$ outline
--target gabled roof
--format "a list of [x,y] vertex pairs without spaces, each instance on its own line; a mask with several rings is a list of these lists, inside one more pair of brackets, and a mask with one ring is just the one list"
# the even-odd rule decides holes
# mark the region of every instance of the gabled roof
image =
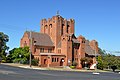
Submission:
[[[32,30],[31,35],[31,36],[34,40],[35,41],[36,41],[35,45],[42,46],[54,46],[54,45],[49,35],[48,35],[44,33],[34,32]],[[27,33],[29,38],[30,38],[30,31],[26,31],[25,33]]]
[[76,43],[81,43],[76,39],[72,39],[73,42]]
[[70,36],[71,36],[71,37],[76,39],[76,35],[75,37],[74,33],[69,33],[71,34],[67,34]]
[[86,54],[94,56],[96,55],[96,56],[100,54],[96,53],[95,55],[95,50],[93,50],[89,44],[89,42],[90,41],[86,40],[85,45],[85,50]]
[[91,55],[95,55],[95,51],[88,45],[86,47],[85,45],[85,50],[86,54]]
[[77,39],[75,35],[72,33],[71,33],[68,35],[72,37],[72,41],[75,43],[80,43]]

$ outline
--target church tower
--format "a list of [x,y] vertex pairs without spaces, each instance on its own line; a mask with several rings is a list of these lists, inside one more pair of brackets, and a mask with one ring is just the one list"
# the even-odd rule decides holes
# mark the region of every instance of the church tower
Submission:
[[41,28],[40,31],[41,33],[45,33],[49,35],[54,43],[55,49],[55,53],[57,53],[57,50],[58,46],[61,42],[61,37],[66,34],[70,34],[74,33],[74,23],[75,23],[74,19],[70,19],[68,20],[64,18],[59,15],[59,12],[57,12],[56,16],[51,17],[53,18],[48,18],[48,20],[44,19],[42,19],[40,24]]

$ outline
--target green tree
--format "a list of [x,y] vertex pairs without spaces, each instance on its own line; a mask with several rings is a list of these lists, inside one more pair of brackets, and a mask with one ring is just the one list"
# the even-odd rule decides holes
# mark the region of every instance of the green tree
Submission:
[[29,51],[29,47],[20,48],[22,47],[18,48],[14,48],[13,50],[9,51],[8,60],[9,62],[20,63],[24,63],[22,64],[28,63],[29,59],[29,55],[30,55]]
[[110,68],[111,66],[116,65],[115,62],[116,57],[113,55],[109,54],[105,54],[103,57],[104,68]]
[[0,57],[4,60],[6,61],[6,54],[8,53],[4,52],[10,48],[5,44],[9,41],[9,39],[8,35],[7,35],[2,32],[0,32]]
[[98,56],[97,59],[98,65],[97,63],[97,68],[103,70],[103,63],[102,56]]
[[102,48],[98,48],[98,53],[103,56],[106,54],[106,51],[101,49]]
[[113,71],[115,71],[115,68],[116,69],[120,69],[120,57],[118,57],[114,55],[107,53],[106,52],[106,51],[99,48],[99,54],[102,55],[97,57],[98,64],[97,65],[98,69],[103,69],[104,68],[111,69],[109,68],[114,69]]

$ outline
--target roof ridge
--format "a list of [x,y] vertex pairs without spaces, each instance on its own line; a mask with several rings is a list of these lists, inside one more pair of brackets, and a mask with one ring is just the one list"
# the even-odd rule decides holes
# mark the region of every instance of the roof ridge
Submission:
[[36,33],[40,34],[44,34],[50,36],[48,34],[39,32],[31,31],[25,31],[25,33],[28,32]]

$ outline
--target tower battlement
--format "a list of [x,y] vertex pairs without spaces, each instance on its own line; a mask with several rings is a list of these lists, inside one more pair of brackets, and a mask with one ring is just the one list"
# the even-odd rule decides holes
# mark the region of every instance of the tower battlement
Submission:
[[71,22],[72,23],[75,23],[74,19],[66,19],[58,15],[59,16],[54,16],[51,18],[46,19],[42,19],[40,25],[41,23],[41,28],[44,24],[45,25],[51,24],[58,21],[59,22],[60,22],[65,25],[65,23],[66,21],[69,26]]
[[51,27],[56,28],[61,30],[57,30],[63,32],[60,34],[67,33],[74,33],[74,23],[75,23],[74,19],[68,19],[68,20],[64,18],[59,15],[55,15],[57,16],[52,16],[54,17],[46,19],[42,19],[40,23],[41,29],[41,33],[49,33],[50,31],[50,30]]

